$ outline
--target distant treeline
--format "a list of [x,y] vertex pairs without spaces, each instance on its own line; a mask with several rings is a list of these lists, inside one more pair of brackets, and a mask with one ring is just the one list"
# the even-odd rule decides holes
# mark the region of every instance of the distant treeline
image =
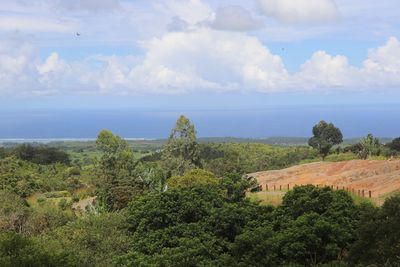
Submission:
[[62,151],[57,148],[41,145],[22,144],[15,147],[9,147],[5,148],[0,146],[0,158],[2,158],[10,156],[14,156],[22,160],[29,161],[38,164],[48,165],[49,164],[58,163],[69,164],[70,162],[69,156],[66,152]]
[[[201,137],[196,140],[201,144],[210,143],[257,143],[274,145],[285,146],[308,146],[309,137],[278,137],[256,138],[225,137]],[[72,149],[82,148],[95,150],[95,141],[53,141],[48,143],[30,142],[25,142],[35,146],[45,145],[63,149]],[[168,139],[156,139],[152,140],[127,140],[127,142],[132,148],[139,149],[147,148],[145,149],[156,150],[162,148],[162,147]],[[363,137],[357,138],[348,138],[343,140],[343,145],[348,145],[357,144]],[[15,147],[22,144],[19,142],[7,142],[0,140],[0,146],[7,147]],[[386,137],[378,137],[380,143],[386,144],[391,142],[394,138]]]

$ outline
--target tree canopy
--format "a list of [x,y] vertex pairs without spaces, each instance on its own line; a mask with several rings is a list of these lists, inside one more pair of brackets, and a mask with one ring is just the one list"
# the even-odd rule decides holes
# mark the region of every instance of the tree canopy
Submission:
[[200,152],[196,136],[196,131],[194,125],[185,116],[181,115],[178,119],[175,126],[172,130],[163,150],[162,159],[165,169],[169,171],[173,175],[182,175],[188,170],[196,168],[201,167],[200,156]]
[[141,193],[144,189],[143,183],[137,178],[135,171],[136,163],[133,154],[126,141],[107,130],[104,130],[99,133],[96,143],[99,150],[103,152],[98,162],[98,170],[99,180],[97,181],[97,185],[99,192],[100,201],[110,209],[120,209],[126,206],[135,194]]
[[339,128],[335,127],[332,123],[328,123],[324,121],[320,121],[319,123],[314,126],[312,131],[314,136],[310,138],[308,142],[311,147],[318,150],[323,159],[328,155],[332,147],[339,144],[343,142],[343,136]]
[[400,137],[393,139],[392,142],[391,141],[388,145],[389,148],[398,152],[400,152]]

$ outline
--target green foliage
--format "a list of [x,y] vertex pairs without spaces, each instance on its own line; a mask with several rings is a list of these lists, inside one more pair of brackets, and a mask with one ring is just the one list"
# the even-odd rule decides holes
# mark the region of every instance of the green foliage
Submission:
[[231,255],[219,266],[232,266],[243,267],[252,266],[256,267],[271,266],[282,266],[282,259],[279,258],[274,248],[275,244],[273,239],[274,233],[271,225],[267,224],[265,225],[256,225],[253,227],[245,229],[241,234],[236,237],[234,242],[231,247]]
[[69,197],[72,195],[67,191],[54,191],[52,192],[48,192],[44,193],[44,196],[47,198],[60,198]]
[[124,254],[130,246],[127,237],[127,227],[124,214],[119,213],[107,213],[97,215],[93,214],[81,218],[64,226],[59,227],[52,231],[41,237],[40,242],[45,245],[44,251],[53,251],[59,254],[66,254],[71,260],[74,266],[83,266],[87,267],[94,266],[110,266],[114,257]]
[[213,185],[217,185],[219,182],[215,175],[213,173],[203,170],[199,169],[195,169],[189,171],[185,174],[182,176],[175,176],[170,178],[167,183],[170,188],[179,187],[189,187],[197,185],[205,185],[209,184]]
[[162,158],[163,165],[165,169],[171,173],[171,175],[183,175],[187,171],[201,166],[200,161],[199,150],[197,142],[196,133],[194,126],[187,118],[182,115],[178,119],[175,126],[172,130],[170,135],[164,147]]
[[379,141],[379,139],[375,138],[372,134],[368,134],[366,138],[361,139],[359,146],[360,150],[358,152],[359,157],[362,159],[366,159],[373,156],[379,156],[381,152],[381,145]]
[[27,219],[29,215],[29,209],[24,200],[14,193],[5,191],[0,191],[0,232],[9,231],[22,232],[24,224]]
[[98,162],[97,170],[99,179],[96,182],[101,202],[111,209],[116,210],[124,208],[134,196],[142,194],[145,189],[145,185],[136,175],[135,170],[137,162],[134,158],[132,150],[128,146],[127,142],[118,136],[114,135],[109,130],[104,130],[99,133],[96,143],[97,147],[102,153],[101,157]]
[[[37,192],[57,191],[61,190],[72,189],[67,186],[70,182],[69,170],[68,166],[59,163],[48,165],[40,165],[26,161],[21,160],[14,157],[9,157],[4,159],[0,159],[0,190],[7,190],[12,191],[23,197],[27,197]],[[77,180],[81,176],[74,176]]]
[[333,162],[348,161],[358,159],[357,155],[353,153],[341,153],[337,154],[331,154],[327,156],[326,155],[325,161]]
[[400,255],[400,194],[387,199],[381,208],[377,208],[370,205],[364,205],[356,233],[356,242],[354,243],[350,252],[350,259],[353,263],[365,266],[369,265],[374,266],[398,266]]
[[280,257],[284,259],[289,263],[304,265],[313,265],[325,263],[338,259],[343,260],[354,238],[354,233],[358,219],[358,210],[350,196],[344,191],[334,191],[327,187],[322,189],[312,186],[296,187],[284,196],[283,202],[276,212],[275,228],[279,231],[275,238],[275,244],[277,245]]
[[226,191],[226,200],[229,202],[238,202],[242,200],[246,197],[246,193],[249,191],[251,192],[255,192],[260,190],[257,180],[253,177],[245,177],[237,173],[228,173],[222,177],[220,181],[222,189]]
[[261,207],[242,200],[232,203],[227,202],[226,191],[216,184],[195,184],[190,186],[182,186],[168,190],[163,193],[152,193],[144,196],[132,202],[128,210],[128,220],[132,234],[132,246],[130,252],[117,260],[118,264],[124,266],[221,266],[222,262],[227,262],[221,255],[229,252],[230,245],[242,231],[247,224],[259,218],[269,211]]
[[383,153],[387,156],[395,156],[400,154],[400,137],[393,139],[391,142],[386,144],[383,149]]
[[147,189],[147,190],[152,191],[162,192],[166,190],[166,184],[167,178],[164,170],[156,163],[139,162],[135,169],[136,174],[140,180],[144,184]]
[[[245,196],[268,196],[258,192],[259,186],[254,178],[241,174],[287,167],[306,160],[315,161],[319,152],[308,147],[280,147],[240,140],[236,143],[213,144],[207,143],[197,144],[195,129],[188,119],[181,116],[162,152],[160,140],[141,143],[142,151],[132,151],[132,144],[106,130],[100,132],[97,141],[80,144],[61,143],[54,145],[72,155],[73,166],[43,160],[54,152],[51,148],[39,146],[0,149],[0,246],[0,266],[230,266],[234,267],[259,266],[397,266],[400,248],[400,231],[399,224],[400,196],[392,197],[380,208],[364,202],[355,201],[345,192],[311,186],[296,187],[282,198],[283,192],[279,192],[282,203],[276,203],[276,208],[251,201]],[[328,147],[342,136],[332,124],[320,123],[313,133],[318,136],[321,147]],[[342,149],[337,146],[325,159],[335,161],[353,159],[362,146],[358,145]],[[76,213],[69,206],[80,199],[83,204],[88,196],[103,204],[85,212]],[[388,144],[380,153],[384,155],[393,151]],[[374,144],[376,140],[371,137],[366,144]],[[45,155],[37,156],[40,149]]]
[[52,253],[46,253],[36,244],[30,239],[18,234],[12,233],[0,233],[0,266],[5,267],[29,267],[36,266],[34,267],[69,266],[73,266],[67,261],[69,260],[62,255],[55,255]]
[[335,127],[332,123],[328,123],[324,121],[320,121],[319,123],[314,126],[312,131],[314,136],[310,138],[308,142],[310,146],[317,150],[319,152],[323,159],[328,155],[331,148],[335,145],[337,145],[343,142],[343,136],[339,128]]
[[57,228],[67,224],[68,223],[75,220],[76,216],[72,212],[68,211],[63,211],[59,209],[55,208],[42,208],[38,209],[35,209],[30,212],[29,216],[25,222],[23,226],[23,233],[30,236],[37,236],[46,232]]
[[396,152],[400,152],[400,137],[393,139],[392,142],[391,142],[388,144],[387,145],[390,149],[396,151]]
[[8,152],[5,148],[0,146],[0,159],[7,157],[9,153]]
[[37,164],[45,164],[45,165],[57,163],[68,164],[70,163],[70,160],[68,154],[56,148],[44,146],[43,145],[37,146],[33,146],[29,144],[23,144],[18,146],[14,149],[13,154],[18,158],[26,161],[30,161]]
[[70,203],[64,198],[62,199],[58,202],[58,206],[63,210],[64,210],[68,207]]
[[24,197],[39,189],[40,187],[34,176],[35,171],[33,170],[34,168],[31,164],[23,162],[14,158],[6,158],[1,160],[0,161],[0,190],[7,190],[12,191]]
[[148,194],[132,202],[128,210],[128,220],[132,234],[132,246],[129,253],[119,258],[117,264],[124,266],[210,266],[307,266],[327,263],[337,260],[343,260],[354,238],[354,231],[358,218],[358,210],[349,195],[343,191],[333,191],[327,187],[322,189],[311,186],[297,187],[284,198],[283,205],[276,210],[248,202],[242,198],[234,199],[226,197],[227,188],[210,184],[174,188],[163,193]]
[[227,173],[251,173],[264,170],[281,169],[296,164],[305,159],[314,159],[317,155],[312,150],[306,147],[282,147],[253,143],[227,143],[225,144],[205,144],[200,146],[201,150],[201,156],[204,168],[214,173],[218,176],[222,176]]

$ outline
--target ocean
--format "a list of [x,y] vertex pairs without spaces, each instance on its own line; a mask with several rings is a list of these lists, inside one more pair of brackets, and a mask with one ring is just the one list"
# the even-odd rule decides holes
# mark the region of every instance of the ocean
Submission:
[[271,106],[262,108],[246,109],[195,109],[179,110],[167,109],[163,110],[151,109],[144,109],[138,110],[125,108],[121,109],[26,109],[0,110],[0,139],[93,139],[101,129],[108,129],[125,138],[134,138],[155,139],[168,137],[170,131],[179,115],[184,114],[195,124],[199,137],[228,137],[261,138],[278,136],[287,137],[310,137],[313,125],[322,119],[333,123],[341,129],[345,138],[351,138],[364,136],[370,133],[380,137],[400,137],[400,105],[360,105],[298,106],[292,105],[290,106]]

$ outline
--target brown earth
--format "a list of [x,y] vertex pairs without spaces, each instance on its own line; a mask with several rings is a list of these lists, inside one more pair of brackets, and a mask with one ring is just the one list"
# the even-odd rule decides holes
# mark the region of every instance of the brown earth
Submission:
[[96,204],[96,197],[89,197],[84,199],[83,199],[77,202],[72,205],[72,209],[79,212],[86,212],[91,209],[93,209]]
[[286,190],[288,186],[291,188],[296,185],[312,184],[318,186],[330,186],[336,189],[344,189],[362,196],[363,189],[365,197],[369,197],[371,191],[371,197],[373,201],[379,204],[387,197],[397,192],[400,192],[400,160],[351,160],[353,161],[335,162],[319,162],[294,166],[286,169],[253,173],[248,175],[256,177],[264,192],[268,188],[269,191],[277,190],[281,189]]

